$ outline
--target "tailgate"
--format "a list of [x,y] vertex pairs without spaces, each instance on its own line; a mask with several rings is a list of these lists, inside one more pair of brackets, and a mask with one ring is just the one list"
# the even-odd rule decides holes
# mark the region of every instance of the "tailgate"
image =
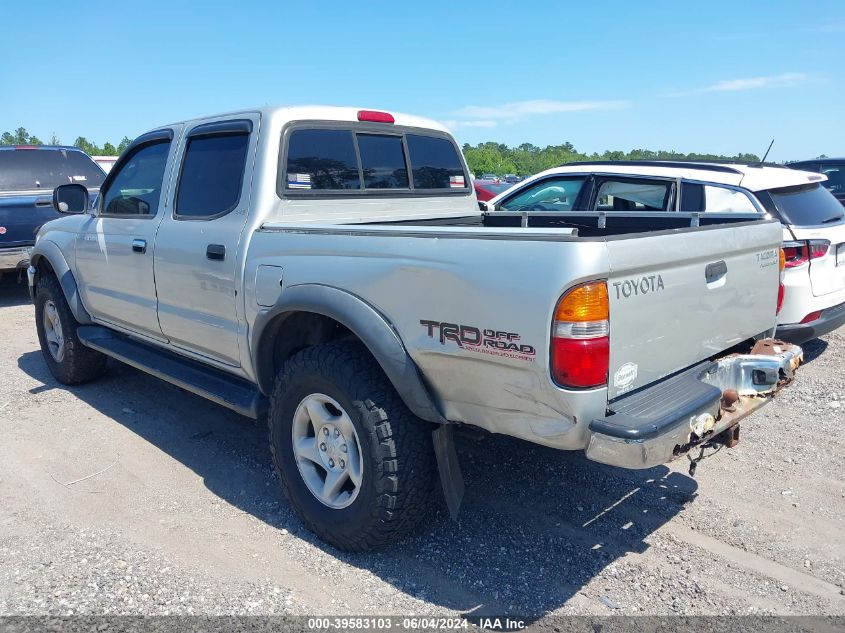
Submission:
[[607,243],[611,272],[608,281],[610,304],[610,358],[608,384],[609,399],[643,386],[721,352],[746,339],[774,327],[779,279],[779,248],[783,237],[779,222],[755,222],[685,230],[648,236],[611,239]]
[[831,243],[826,255],[809,260],[809,273],[813,296],[819,297],[845,289],[845,222],[821,227],[804,227],[790,226],[791,231],[796,240],[804,241],[817,240],[825,240]]

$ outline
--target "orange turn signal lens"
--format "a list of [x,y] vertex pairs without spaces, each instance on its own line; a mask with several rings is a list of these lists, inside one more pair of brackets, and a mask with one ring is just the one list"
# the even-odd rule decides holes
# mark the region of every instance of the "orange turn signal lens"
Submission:
[[555,321],[572,322],[603,321],[609,319],[609,306],[607,286],[605,281],[597,281],[588,283],[578,286],[567,292],[558,304],[555,314]]
[[779,269],[781,272],[785,270],[786,264],[786,256],[784,248],[780,248],[779,251]]

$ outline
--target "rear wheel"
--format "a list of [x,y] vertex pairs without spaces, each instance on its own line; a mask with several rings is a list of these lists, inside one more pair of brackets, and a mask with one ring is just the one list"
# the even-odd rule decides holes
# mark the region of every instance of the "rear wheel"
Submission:
[[103,373],[106,365],[107,357],[82,345],[77,335],[78,323],[71,312],[59,283],[55,276],[48,274],[39,278],[35,295],[35,311],[37,332],[43,356],[51,373],[59,382],[69,385],[78,384],[96,379]]
[[282,487],[292,506],[309,529],[331,544],[348,551],[366,551],[386,545],[413,528],[425,514],[432,500],[435,478],[435,463],[431,438],[431,425],[413,416],[401,400],[374,359],[362,345],[353,343],[333,343],[306,349],[290,359],[279,374],[271,399],[269,416],[270,444]]

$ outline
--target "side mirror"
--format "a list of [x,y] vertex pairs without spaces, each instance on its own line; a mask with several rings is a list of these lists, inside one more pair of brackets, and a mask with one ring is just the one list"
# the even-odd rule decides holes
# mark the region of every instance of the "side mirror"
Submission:
[[89,193],[86,187],[82,185],[73,183],[61,185],[55,188],[53,192],[53,207],[57,212],[65,214],[74,214],[85,213],[89,208]]
[[491,211],[491,210],[487,202],[483,201],[478,201],[478,205],[480,210],[483,212],[487,212]]

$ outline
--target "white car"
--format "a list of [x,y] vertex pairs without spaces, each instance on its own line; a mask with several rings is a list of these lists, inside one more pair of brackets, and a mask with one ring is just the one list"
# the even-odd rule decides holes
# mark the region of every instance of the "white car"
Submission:
[[520,183],[485,204],[488,211],[571,211],[605,213],[605,221],[612,222],[613,212],[703,212],[700,221],[706,223],[724,213],[758,211],[782,222],[786,266],[780,291],[777,336],[798,344],[830,332],[845,323],[845,209],[823,185],[826,175],[767,165],[673,161],[590,161],[569,164],[540,173]]

